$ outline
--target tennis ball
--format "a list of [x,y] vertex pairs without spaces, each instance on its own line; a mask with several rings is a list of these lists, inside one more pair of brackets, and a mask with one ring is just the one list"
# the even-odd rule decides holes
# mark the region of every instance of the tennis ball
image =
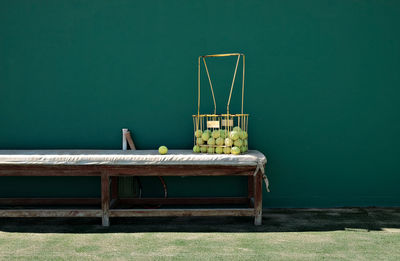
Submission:
[[235,155],[241,154],[239,153],[241,152],[239,147],[235,146],[233,148],[232,146],[231,153]]
[[239,134],[241,139],[245,139],[249,136],[248,135],[246,131],[243,131],[239,132]]
[[197,130],[195,131],[195,135],[197,138],[201,138],[203,132],[201,131],[203,130]]
[[212,136],[214,139],[218,139],[216,138],[220,137],[220,131],[218,130],[214,130],[212,133]]
[[235,131],[231,131],[229,136],[232,140],[236,140],[239,139],[239,132]]
[[207,142],[208,145],[215,145],[215,139],[213,138],[209,138]]
[[248,145],[248,140],[246,138],[243,142],[243,145],[247,147]]
[[204,140],[201,138],[197,138],[196,141],[197,145],[203,145],[204,144]]
[[193,152],[198,153],[200,153],[200,146],[196,145],[193,147]]
[[212,133],[210,130],[206,129],[206,131],[205,129],[203,133],[208,133],[210,137]]
[[206,153],[207,151],[207,146],[201,146],[200,150],[201,152],[202,153]]
[[224,139],[220,137],[216,139],[215,144],[219,146],[224,145]]
[[220,137],[224,139],[226,138],[226,131],[224,130],[220,130]]
[[217,147],[215,150],[216,153],[218,154],[222,154],[223,150],[223,148],[221,147]]
[[243,144],[243,141],[240,139],[238,139],[234,141],[234,145],[240,148]]
[[232,146],[233,142],[231,138],[226,138],[225,141],[225,145],[228,146]]
[[229,147],[224,147],[223,151],[225,155],[226,154],[230,154],[231,152],[231,148]]
[[241,148],[240,146],[240,151],[243,153],[247,152],[248,148],[247,150],[247,146],[242,146]]
[[203,131],[202,138],[204,141],[208,141],[209,137],[210,139],[210,134],[209,133],[205,131],[204,133]]
[[212,154],[214,154],[214,148],[213,147],[209,147],[207,150],[207,153]]
[[238,126],[237,126],[233,128],[233,132],[234,131],[240,132],[241,130],[242,129]]
[[168,150],[169,149],[165,146],[160,146],[158,150],[161,155],[163,155],[167,154]]

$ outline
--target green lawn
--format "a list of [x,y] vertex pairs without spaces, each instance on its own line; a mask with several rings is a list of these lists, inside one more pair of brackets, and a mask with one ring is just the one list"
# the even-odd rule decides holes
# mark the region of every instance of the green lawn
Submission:
[[266,212],[263,219],[264,225],[260,227],[251,226],[252,219],[246,218],[148,218],[111,219],[111,228],[102,228],[97,219],[0,219],[0,260],[7,260],[187,260],[330,260],[400,260],[400,209],[359,209],[299,210],[275,210]]

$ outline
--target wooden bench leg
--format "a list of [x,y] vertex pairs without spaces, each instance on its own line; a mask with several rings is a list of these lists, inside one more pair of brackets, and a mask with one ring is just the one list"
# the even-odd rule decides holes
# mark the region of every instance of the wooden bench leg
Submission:
[[110,197],[110,185],[109,176],[106,174],[108,173],[102,173],[101,178],[101,195],[102,215],[102,226],[108,227],[109,225],[109,217]]
[[262,180],[263,182],[262,176],[262,172],[260,171],[258,171],[256,175],[255,177],[254,175],[254,211],[255,217],[254,224],[257,226],[262,225]]

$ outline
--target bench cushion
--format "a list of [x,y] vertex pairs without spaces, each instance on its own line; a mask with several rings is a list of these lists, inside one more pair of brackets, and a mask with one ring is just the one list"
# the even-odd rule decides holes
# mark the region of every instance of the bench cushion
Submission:
[[266,157],[260,152],[255,150],[251,150],[242,155],[208,154],[193,153],[191,150],[169,150],[167,155],[160,155],[157,150],[138,150],[134,151],[130,150],[125,151],[121,150],[0,150],[0,165],[234,165],[255,166],[261,164],[266,164]]

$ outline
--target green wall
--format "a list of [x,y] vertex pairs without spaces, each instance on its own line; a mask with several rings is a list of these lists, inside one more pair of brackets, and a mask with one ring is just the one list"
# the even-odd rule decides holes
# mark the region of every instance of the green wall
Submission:
[[[250,113],[249,134],[250,147],[266,154],[269,160],[267,171],[271,184],[271,193],[264,193],[264,207],[394,206],[400,205],[400,3],[394,0],[284,1],[93,1],[10,1],[0,1],[0,149],[44,149],[69,148],[120,149],[120,128],[127,127],[133,130],[135,141],[139,149],[153,149],[164,143],[171,149],[192,148],[192,114],[196,112],[197,55],[240,51],[246,54],[246,86],[245,111]],[[43,195],[98,195],[99,180],[94,178],[31,178],[0,178],[0,196]],[[178,196],[192,194],[243,195],[245,179],[227,178],[169,178],[170,195]],[[210,69],[214,77],[219,111],[223,112],[233,65],[232,60],[210,61]],[[203,112],[211,108],[208,86],[204,85]],[[159,192],[157,180],[146,180],[149,194]],[[73,188],[69,194],[66,187]]]

